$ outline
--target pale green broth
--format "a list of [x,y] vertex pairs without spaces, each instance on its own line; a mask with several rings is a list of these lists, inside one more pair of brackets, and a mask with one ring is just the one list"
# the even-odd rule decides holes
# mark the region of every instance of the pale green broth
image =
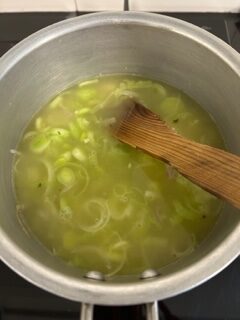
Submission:
[[160,268],[193,251],[211,230],[219,214],[221,201],[193,184],[164,163],[117,141],[111,137],[108,126],[115,122],[114,109],[123,96],[134,97],[155,112],[180,134],[196,141],[218,147],[223,148],[223,141],[214,121],[198,104],[182,92],[163,83],[129,75],[114,75],[96,78],[79,84],[61,93],[39,111],[27,127],[19,144],[14,165],[14,179],[16,194],[18,216],[30,234],[34,235],[55,255],[59,256],[69,263],[86,271],[97,270],[107,275],[139,273],[148,268]]

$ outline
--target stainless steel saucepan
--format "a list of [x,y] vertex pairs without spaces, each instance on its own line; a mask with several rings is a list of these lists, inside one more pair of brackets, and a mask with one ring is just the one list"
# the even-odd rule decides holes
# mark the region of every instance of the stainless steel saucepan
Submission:
[[156,305],[153,301],[170,297],[190,289],[213,276],[231,262],[240,253],[240,216],[237,210],[227,205],[223,208],[221,216],[208,238],[190,255],[162,269],[160,273],[149,270],[140,275],[121,277],[105,280],[95,271],[86,275],[53,256],[40,244],[27,236],[17,220],[11,174],[12,156],[9,150],[15,148],[23,129],[36,111],[57,93],[77,82],[100,74],[123,73],[139,74],[151,78],[162,80],[184,91],[201,104],[217,121],[230,151],[240,155],[240,55],[222,41],[209,33],[192,25],[169,17],[146,13],[128,12],[92,14],[60,22],[32,35],[9,51],[0,61],[0,195],[0,255],[7,265],[29,281],[44,289],[63,297],[82,302],[82,318],[91,318],[92,304],[121,305],[147,303],[149,320],[156,318]]

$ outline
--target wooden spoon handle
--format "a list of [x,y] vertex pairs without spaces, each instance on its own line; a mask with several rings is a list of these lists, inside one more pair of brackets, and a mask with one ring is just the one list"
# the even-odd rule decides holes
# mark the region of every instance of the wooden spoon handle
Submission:
[[236,207],[240,209],[240,157],[219,149],[197,143],[180,136],[171,129],[161,120],[154,114],[150,111],[143,114],[138,110],[131,115],[131,121],[123,121],[116,135],[119,140],[126,143],[143,150],[154,156],[167,162],[175,168],[182,174],[198,185],[221,198],[226,200]]
[[[181,173],[195,183],[212,193],[228,201],[236,207],[240,208],[240,158],[234,155],[228,153],[222,150],[205,145],[198,144],[178,136],[173,142],[178,149],[177,153],[176,155],[176,150],[169,141],[167,145],[163,144],[159,141],[156,145],[154,152],[156,157],[156,149],[158,158],[163,158],[167,161]],[[151,153],[151,147],[149,143],[148,149]]]

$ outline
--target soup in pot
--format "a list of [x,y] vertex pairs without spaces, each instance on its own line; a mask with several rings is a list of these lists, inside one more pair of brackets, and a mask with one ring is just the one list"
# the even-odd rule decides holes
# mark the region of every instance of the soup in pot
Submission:
[[13,174],[16,197],[17,214],[26,231],[41,242],[48,250],[68,263],[85,271],[98,270],[108,276],[138,273],[150,268],[158,269],[192,252],[211,230],[218,217],[221,206],[220,200],[192,183],[166,164],[142,152],[121,143],[113,138],[107,128],[117,120],[114,114],[118,102],[126,96],[135,98],[156,113],[180,134],[193,140],[220,148],[224,147],[223,141],[215,122],[206,111],[188,96],[177,89],[160,82],[130,75],[114,75],[99,77],[79,84],[59,94],[39,111],[30,122],[24,132],[15,154]]

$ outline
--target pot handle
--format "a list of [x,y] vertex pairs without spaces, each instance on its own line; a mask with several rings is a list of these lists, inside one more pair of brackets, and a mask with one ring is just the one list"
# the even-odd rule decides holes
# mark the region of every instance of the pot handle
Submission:
[[93,304],[83,303],[81,303],[81,309],[80,316],[80,320],[93,320],[94,306]]
[[[146,319],[149,320],[158,320],[159,318],[158,309],[158,305],[157,301],[153,301],[155,302],[146,303],[145,308],[146,306]],[[94,306],[93,304],[83,303],[82,302],[81,307],[80,320],[93,320],[94,318]]]
[[158,306],[158,302],[156,301],[152,301],[154,302],[147,303],[146,306],[146,316],[147,320],[158,320],[159,318]]

